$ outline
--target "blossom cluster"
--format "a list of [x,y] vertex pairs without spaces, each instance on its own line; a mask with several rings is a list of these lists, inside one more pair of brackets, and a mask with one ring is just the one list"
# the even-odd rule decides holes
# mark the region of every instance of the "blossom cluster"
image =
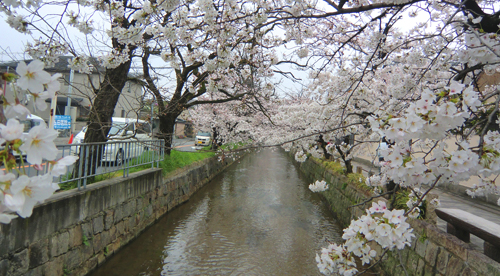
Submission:
[[[478,99],[478,93],[468,86],[452,81],[450,85],[440,92],[433,92],[427,88],[423,91],[420,99],[415,103],[411,103],[401,116],[389,116],[385,118],[368,117],[372,131],[392,142],[393,144],[381,143],[379,147],[379,155],[385,159],[382,163],[382,172],[387,178],[392,180],[404,187],[415,186],[422,184],[431,184],[435,181],[453,179],[457,181],[466,180],[473,174],[481,169],[479,165],[479,156],[472,151],[468,141],[464,140],[459,143],[458,149],[452,150],[447,149],[447,145],[445,139],[448,132],[462,125],[470,115],[469,110],[476,110],[481,103]],[[430,154],[424,155],[413,154],[416,149],[428,150]],[[418,141],[412,145],[411,141]]]
[[295,155],[295,160],[298,162],[302,163],[306,161],[307,157],[307,155],[301,150],[299,151],[297,151]]
[[326,191],[328,189],[328,185],[327,185],[326,181],[322,180],[323,181],[317,181],[314,183],[309,185],[309,189],[313,192],[319,192]]
[[[494,180],[490,180],[480,179],[480,181],[478,184],[474,184],[471,188],[466,190],[467,194],[473,198],[477,196],[484,196],[488,194],[499,195],[500,195],[500,188],[496,185]],[[497,202],[497,203],[500,207],[500,197]]]
[[[417,218],[422,215],[422,207],[424,203],[425,201],[426,203],[426,194],[425,196],[421,189],[417,188],[413,188],[409,194],[408,196],[408,200],[406,203],[407,206],[409,211],[408,216],[411,218]],[[440,202],[438,198],[435,198],[428,202],[431,206],[438,207],[440,206]]]
[[374,246],[373,241],[384,250],[402,249],[406,246],[409,246],[414,236],[404,214],[404,210],[389,210],[383,200],[377,203],[373,203],[371,208],[367,209],[367,214],[362,216],[358,219],[352,221],[348,228],[344,229],[344,233],[342,237],[345,241],[343,245],[331,244],[326,248],[322,248],[321,255],[316,255],[316,259],[319,270],[322,274],[336,273],[343,275],[354,275],[358,272],[355,261],[358,257],[363,264],[369,264],[376,259],[381,250]]
[[[53,183],[53,178],[66,173],[66,167],[72,165],[78,158],[74,156],[67,156],[56,161],[58,151],[54,143],[57,133],[54,129],[50,129],[43,123],[30,129],[28,133],[23,133],[24,127],[18,119],[24,120],[29,113],[28,109],[20,104],[16,94],[16,103],[7,103],[5,113],[8,120],[6,124],[0,124],[0,143],[6,146],[0,151],[0,157],[5,170],[0,171],[0,223],[9,223],[14,218],[19,216],[24,218],[30,216],[35,205],[47,199],[59,188],[58,184]],[[59,89],[58,74],[52,76],[43,70],[44,64],[37,59],[27,65],[23,62],[19,63],[16,71],[19,76],[13,87],[25,90],[34,97],[37,108],[41,110],[46,109],[45,99],[53,97]],[[17,165],[13,152],[26,156],[26,160],[37,169],[43,169],[42,163],[47,159],[49,168],[48,173],[31,177],[16,169]],[[15,79],[11,75],[5,81]],[[6,95],[2,95],[4,102]]]

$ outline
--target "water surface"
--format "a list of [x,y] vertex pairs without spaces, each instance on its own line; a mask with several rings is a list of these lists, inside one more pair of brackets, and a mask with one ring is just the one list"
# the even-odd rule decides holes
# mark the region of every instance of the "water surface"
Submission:
[[307,189],[308,184],[283,152],[267,150],[248,155],[230,167],[199,191],[186,203],[173,210],[148,229],[130,244],[121,250],[93,273],[92,276],[129,275],[319,275],[314,258],[317,252],[330,241],[340,242],[341,230],[319,197]]

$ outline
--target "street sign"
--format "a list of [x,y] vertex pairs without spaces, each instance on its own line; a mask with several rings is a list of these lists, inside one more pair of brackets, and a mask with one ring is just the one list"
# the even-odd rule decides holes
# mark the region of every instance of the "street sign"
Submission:
[[70,129],[71,127],[71,116],[67,115],[56,115],[54,119],[54,129]]

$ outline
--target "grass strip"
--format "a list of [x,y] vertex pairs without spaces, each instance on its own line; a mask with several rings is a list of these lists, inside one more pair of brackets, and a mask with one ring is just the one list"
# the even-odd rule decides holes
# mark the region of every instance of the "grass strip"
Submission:
[[[214,152],[206,151],[210,148],[208,146],[202,150],[195,152],[183,152],[175,150],[172,150],[170,155],[165,155],[164,160],[160,162],[159,166],[162,170],[162,174],[166,176],[179,169],[201,160],[215,156]],[[88,185],[101,181],[117,177],[123,176],[123,170],[119,170],[117,171],[111,172],[89,178],[87,184]],[[142,160],[150,160],[148,156],[152,153],[150,152],[144,152],[142,156],[130,159],[127,164],[131,166],[137,164]],[[62,190],[69,190],[77,188],[77,181],[70,181],[59,185]],[[140,166],[134,167],[129,169],[129,174],[151,168],[151,164],[145,164]],[[71,178],[70,174],[69,178]]]

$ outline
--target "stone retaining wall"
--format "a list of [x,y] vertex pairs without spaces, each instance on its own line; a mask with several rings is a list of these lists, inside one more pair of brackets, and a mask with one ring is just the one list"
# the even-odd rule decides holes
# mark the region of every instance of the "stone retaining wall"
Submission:
[[31,217],[26,219],[17,218],[7,225],[0,225],[0,275],[42,275],[47,276],[58,275],[84,275],[93,270],[171,209],[188,200],[190,196],[219,173],[232,162],[226,161],[220,162],[215,158],[211,158],[185,169],[170,177],[163,179],[161,169],[151,169],[131,174],[126,178],[116,178],[100,182],[89,186],[84,190],[74,190],[58,193],[43,204],[36,207]]
[[[428,210],[434,214],[433,220],[409,220],[416,238],[412,241],[412,246],[401,251],[389,252],[377,268],[382,275],[406,275],[405,270],[410,275],[448,275],[452,276],[463,275],[475,275],[500,276],[500,264],[494,261],[457,238],[438,229],[435,224],[435,212]],[[322,193],[339,222],[346,228],[352,219],[356,219],[364,213],[365,207],[371,206],[371,202],[365,206],[351,207],[356,204],[362,202],[371,196],[369,192],[353,185],[346,185],[347,178],[327,169],[320,161],[309,158],[305,162],[300,164],[300,170],[312,181],[325,179],[329,185],[329,189]]]

